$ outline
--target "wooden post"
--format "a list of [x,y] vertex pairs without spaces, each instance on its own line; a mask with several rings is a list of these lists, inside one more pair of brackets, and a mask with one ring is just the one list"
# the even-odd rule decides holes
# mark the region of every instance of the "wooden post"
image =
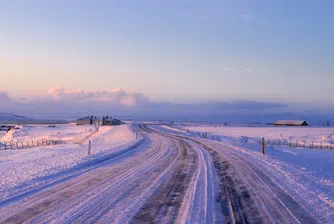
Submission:
[[313,140],[312,142],[311,149],[313,149]]
[[39,140],[37,138],[37,146],[39,146]]
[[265,138],[263,138],[262,141],[262,154],[265,154]]
[[322,141],[321,143],[321,150],[322,148]]
[[21,143],[22,145],[22,150],[24,147],[23,142]]
[[138,139],[138,132],[136,132],[136,139]]
[[16,141],[16,148],[19,149],[18,144]]
[[34,147],[34,141],[32,139],[32,147]]
[[91,153],[91,140],[89,140],[88,154],[89,156]]

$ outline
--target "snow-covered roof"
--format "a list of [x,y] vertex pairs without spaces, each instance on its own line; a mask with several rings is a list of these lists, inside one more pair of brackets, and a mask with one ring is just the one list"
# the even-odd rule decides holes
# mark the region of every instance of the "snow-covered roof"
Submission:
[[275,124],[284,125],[301,125],[305,122],[306,124],[307,122],[303,120],[279,120],[275,122]]

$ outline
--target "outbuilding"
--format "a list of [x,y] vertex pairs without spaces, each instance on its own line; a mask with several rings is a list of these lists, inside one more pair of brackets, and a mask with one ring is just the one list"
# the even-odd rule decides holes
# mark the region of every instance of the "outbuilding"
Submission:
[[99,118],[92,116],[88,116],[86,117],[81,118],[77,120],[76,121],[76,125],[89,125],[98,124],[102,126],[113,126],[125,124],[123,122],[115,118],[113,118],[109,116],[104,116],[100,118]]
[[97,123],[99,123],[99,119],[93,116],[89,116],[81,118],[77,120],[76,121],[76,125],[91,125]]
[[277,126],[308,126],[308,123],[306,121],[302,120],[279,120],[275,122],[274,125]]

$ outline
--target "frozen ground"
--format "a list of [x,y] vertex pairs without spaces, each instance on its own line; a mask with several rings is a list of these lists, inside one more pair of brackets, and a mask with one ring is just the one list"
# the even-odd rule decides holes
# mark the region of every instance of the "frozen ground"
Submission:
[[297,201],[307,210],[315,215],[324,223],[334,223],[334,151],[325,151],[296,148],[291,148],[283,146],[266,147],[266,154],[262,156],[260,145],[251,141],[245,142],[241,136],[257,139],[263,136],[275,138],[279,138],[282,133],[286,136],[293,136],[296,138],[309,138],[314,140],[318,140],[327,135],[334,132],[334,128],[288,128],[276,127],[272,128],[258,127],[254,128],[246,127],[214,127],[206,126],[182,127],[191,131],[189,133],[185,131],[165,126],[154,126],[156,130],[187,136],[194,136],[198,132],[208,132],[210,138],[241,156],[259,167]]
[[96,130],[94,126],[83,126],[69,125],[56,125],[56,127],[48,127],[48,125],[24,125],[20,126],[19,125],[20,129],[15,129],[11,130],[5,135],[0,138],[0,142],[10,142],[8,141],[17,142],[31,142],[33,139],[35,142],[42,139],[47,140],[62,140],[71,143],[77,142]]
[[[91,155],[88,156],[88,144],[86,140],[83,144],[69,144],[52,146],[48,146],[16,150],[0,150],[0,202],[20,191],[25,192],[24,186],[22,189],[19,187],[31,184],[35,180],[47,177],[96,159],[100,159],[109,155],[126,149],[137,142],[135,134],[125,125],[112,127],[101,127],[97,133],[90,138],[92,142]],[[72,141],[80,139],[87,135],[93,129],[89,126],[69,126],[68,125],[55,128],[50,128],[38,126],[27,126],[22,129],[7,134],[4,138],[21,141],[36,138],[54,138],[53,136],[63,139]]]
[[264,137],[267,139],[284,139],[296,141],[297,140],[301,142],[303,141],[310,142],[314,141],[315,142],[334,143],[334,128],[332,127],[296,127],[246,127],[212,126],[207,125],[203,126],[186,126],[178,125],[184,129],[188,129],[194,133],[201,132],[201,133],[208,132],[209,136],[219,135],[222,138],[239,138],[242,136],[255,139],[260,139]]
[[126,126],[114,128],[103,128],[93,136],[92,156],[87,156],[87,144],[79,145],[71,144],[67,148],[33,149],[18,152],[6,151],[0,164],[2,183],[0,187],[0,223],[136,223],[290,223],[334,223],[333,166],[333,152],[276,147],[267,147],[265,155],[261,154],[259,145],[253,142],[246,142],[238,136],[233,137],[204,139],[191,132],[182,131],[164,126],[144,124],[137,124],[132,127],[135,132],[139,132],[144,137],[137,140],[135,134]]

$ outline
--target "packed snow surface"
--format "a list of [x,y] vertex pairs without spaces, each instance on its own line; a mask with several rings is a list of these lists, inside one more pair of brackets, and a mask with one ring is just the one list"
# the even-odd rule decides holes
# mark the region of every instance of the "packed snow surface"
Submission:
[[[126,125],[115,127],[102,127],[96,133],[82,127],[74,127],[66,126],[62,132],[58,126],[61,137],[66,139],[66,134],[86,139],[88,135],[93,144],[89,155],[87,140],[80,144],[70,144],[20,150],[0,150],[0,222],[9,223],[39,223],[43,222],[58,223],[80,223],[84,222],[113,223],[298,223],[334,223],[333,169],[334,165],[334,152],[277,146],[266,148],[265,154],[262,154],[260,145],[254,141],[247,140],[261,138],[244,132],[234,135],[219,135],[210,131],[208,139],[201,137],[193,130],[180,130],[164,126],[138,124],[131,127]],[[24,128],[13,139],[54,134],[44,131],[39,131],[40,125],[34,128],[29,126],[24,136]]]
[[334,133],[334,128],[318,128],[308,127],[304,128],[288,127],[225,127],[199,126],[178,126],[173,128],[166,126],[153,126],[158,130],[171,133],[188,136],[193,136],[200,132],[202,133],[209,132],[208,138],[218,142],[259,167],[267,174],[297,201],[308,211],[314,214],[325,223],[334,223],[334,151],[324,150],[314,150],[298,148],[292,148],[285,146],[267,146],[265,150],[265,155],[261,155],[261,146],[253,141],[243,141],[247,137],[257,139],[262,137],[271,138],[279,138],[283,136],[301,139],[311,139],[315,141],[321,141],[322,136],[328,136]]

